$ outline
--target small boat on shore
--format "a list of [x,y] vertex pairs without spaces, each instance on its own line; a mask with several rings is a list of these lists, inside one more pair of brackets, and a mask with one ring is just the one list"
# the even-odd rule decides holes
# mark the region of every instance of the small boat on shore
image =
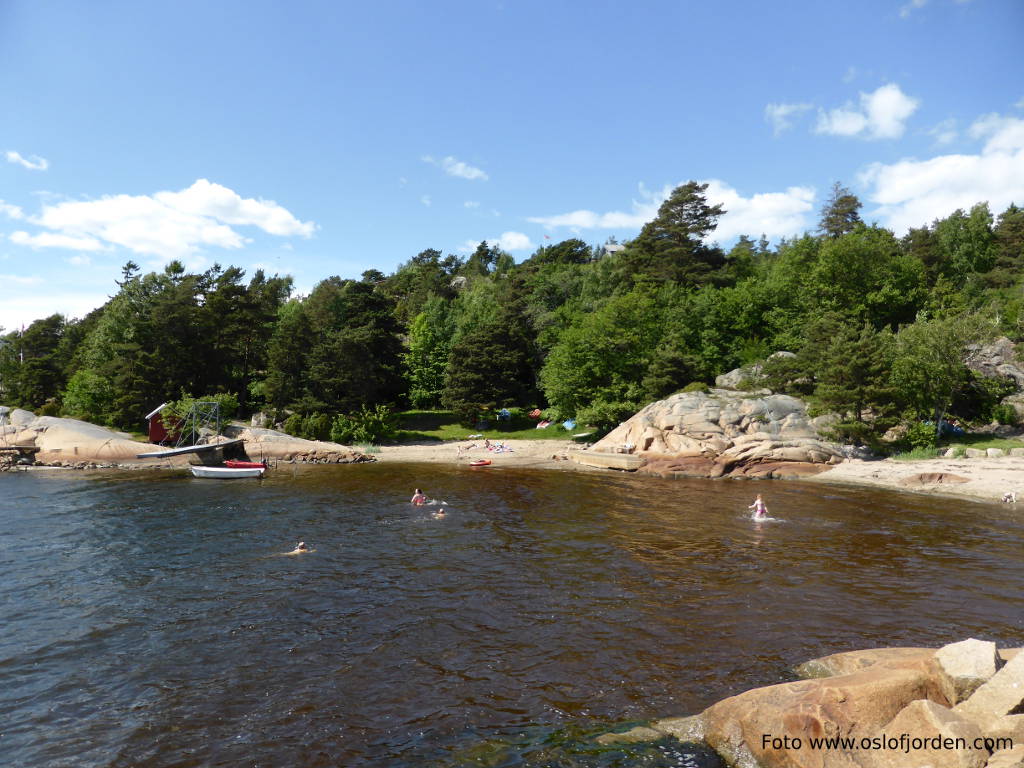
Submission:
[[252,467],[208,466],[192,465],[191,470],[193,476],[201,478],[234,479],[240,478],[259,477],[264,474],[266,467],[259,465]]
[[266,469],[268,466],[267,462],[257,462],[231,459],[229,459],[222,462],[225,467],[238,469],[243,468],[261,468]]
[[480,459],[474,460],[469,462],[469,466],[478,467],[491,465],[491,460],[487,459]]

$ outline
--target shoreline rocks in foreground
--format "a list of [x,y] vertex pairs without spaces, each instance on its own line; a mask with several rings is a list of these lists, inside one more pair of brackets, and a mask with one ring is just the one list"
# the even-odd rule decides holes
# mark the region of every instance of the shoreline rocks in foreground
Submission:
[[762,390],[758,393],[714,389],[709,392],[682,392],[648,405],[596,443],[589,451],[599,453],[634,453],[645,459],[638,472],[663,476],[726,477],[804,477],[824,471],[847,458],[843,447],[824,439],[820,433],[834,422],[834,417],[809,418],[805,403],[799,399]]
[[[37,415],[21,409],[3,409],[0,419],[0,445],[36,447],[34,464],[38,466],[86,468],[101,467],[184,467],[190,463],[189,456],[165,457],[139,459],[138,454],[168,448],[164,446],[134,441],[130,435],[79,420]],[[241,438],[245,440],[243,457],[255,460],[267,459],[300,463],[352,463],[375,460],[373,458],[346,446],[334,443],[301,439],[274,430],[237,427],[229,427],[224,431],[228,437],[212,436],[210,442]]]
[[671,735],[685,742],[701,742],[714,749],[730,768],[1021,768],[1024,764],[1024,655],[1019,649],[997,650],[995,643],[970,639],[937,648],[885,648],[841,653],[809,661],[796,668],[803,680],[754,689],[720,701],[695,716],[657,720],[648,726],[597,737],[601,744],[658,740]]

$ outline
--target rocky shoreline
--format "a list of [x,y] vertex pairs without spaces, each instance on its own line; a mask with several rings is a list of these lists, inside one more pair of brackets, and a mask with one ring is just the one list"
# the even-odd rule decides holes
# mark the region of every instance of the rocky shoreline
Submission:
[[661,719],[625,732],[604,734],[596,739],[601,745],[659,740],[671,736],[685,742],[697,742],[713,748],[730,768],[1023,768],[1024,759],[1024,654],[1018,649],[997,649],[995,643],[969,639],[939,648],[886,648],[847,652],[810,660],[795,669],[801,680],[751,690],[723,700],[692,716]]

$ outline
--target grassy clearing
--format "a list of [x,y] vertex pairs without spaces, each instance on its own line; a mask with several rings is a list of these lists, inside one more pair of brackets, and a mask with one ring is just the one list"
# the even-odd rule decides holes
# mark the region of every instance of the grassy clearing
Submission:
[[951,439],[943,439],[938,448],[919,448],[903,453],[892,455],[892,459],[900,461],[909,461],[933,458],[944,456],[951,447],[955,450],[954,457],[959,458],[964,456],[968,448],[983,450],[991,448],[998,448],[1008,453],[1015,448],[1024,448],[1024,440],[1017,438],[1003,438],[991,435],[975,435],[967,434]]
[[[505,427],[500,427],[492,421],[490,429],[476,430],[460,425],[452,412],[442,411],[405,411],[398,414],[400,418],[397,440],[401,443],[432,441],[445,441],[466,440],[469,435],[483,435],[482,439],[498,440],[529,439],[571,440],[573,434],[554,424],[544,429],[538,429],[515,424]],[[590,431],[585,428],[579,428],[573,433],[580,433]]]

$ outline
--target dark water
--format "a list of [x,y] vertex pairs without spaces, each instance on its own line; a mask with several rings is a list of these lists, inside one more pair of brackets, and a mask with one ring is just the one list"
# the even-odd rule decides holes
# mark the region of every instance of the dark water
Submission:
[[[389,465],[283,467],[263,481],[196,480],[177,473],[23,473],[0,475],[0,766],[711,766],[705,757],[670,742],[627,749],[597,749],[593,735],[634,721],[693,712],[741,689],[788,679],[790,665],[816,655],[875,645],[935,645],[972,636],[1018,646],[1024,639],[1024,513],[1017,507],[777,482],[655,480],[619,475]],[[415,485],[450,503],[445,520],[407,502]],[[751,523],[744,510],[759,490],[780,522]],[[311,555],[280,557],[301,537],[317,549]]]

